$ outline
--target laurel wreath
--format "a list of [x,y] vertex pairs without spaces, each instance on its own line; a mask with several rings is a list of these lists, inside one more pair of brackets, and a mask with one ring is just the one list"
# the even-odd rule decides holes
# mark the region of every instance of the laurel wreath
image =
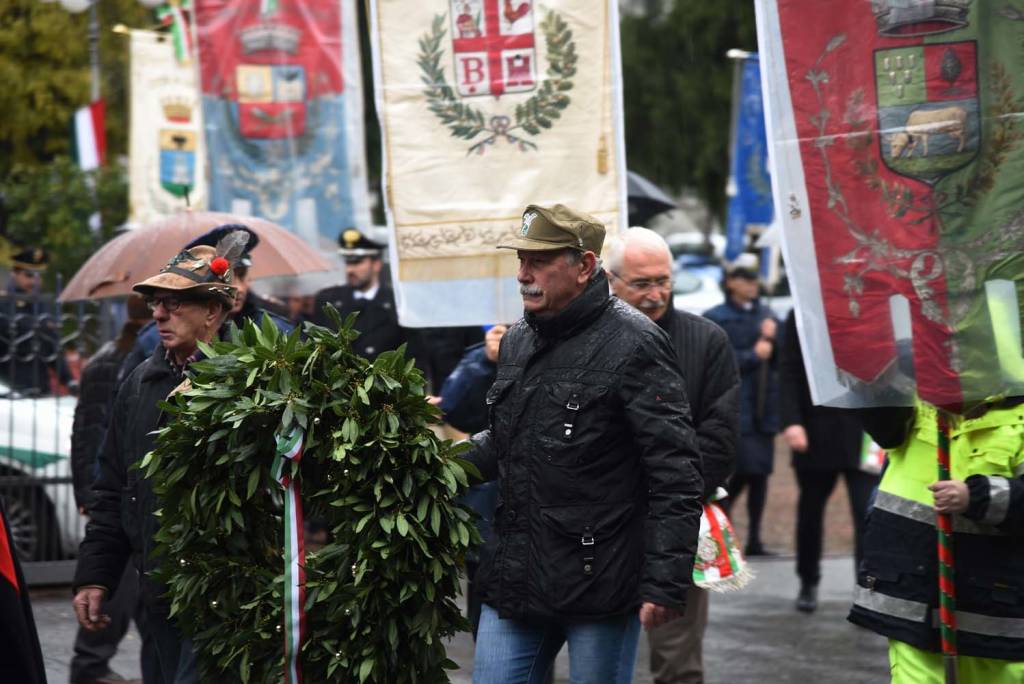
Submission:
[[281,488],[273,471],[276,432],[297,424],[305,430],[305,451],[299,475],[305,517],[321,520],[327,531],[326,543],[319,549],[308,548],[305,560],[305,639],[299,658],[307,681],[398,684],[448,681],[445,639],[468,626],[456,602],[463,556],[479,538],[469,512],[456,503],[472,466],[457,457],[463,448],[441,440],[430,430],[437,413],[424,399],[424,377],[400,349],[379,355],[372,363],[352,353],[354,315],[342,322],[335,309],[327,308],[336,330],[311,325],[284,336],[265,318],[261,328],[249,322],[229,340],[205,348],[207,359],[190,365],[190,383],[161,406],[169,420],[158,432],[157,446],[140,463],[161,503],[157,553],[164,559],[152,575],[168,587],[172,615],[196,648],[201,681],[271,684],[282,682],[284,651],[283,633],[284,547]]
[[[441,45],[446,33],[445,27],[447,15],[443,13],[435,16],[430,31],[420,38],[418,64],[426,87],[424,91],[430,109],[449,130],[453,137],[476,142],[467,149],[467,155],[473,153],[482,154],[500,138],[522,151],[536,150],[538,145],[524,136],[538,136],[545,130],[551,128],[571,102],[568,92],[572,90],[577,60],[571,29],[557,12],[549,9],[540,25],[545,38],[548,63],[547,75],[533,96],[515,107],[514,124],[511,117],[501,114],[492,116],[488,119],[480,109],[462,102],[448,82],[441,61],[445,53]],[[484,133],[487,137],[477,140]]]

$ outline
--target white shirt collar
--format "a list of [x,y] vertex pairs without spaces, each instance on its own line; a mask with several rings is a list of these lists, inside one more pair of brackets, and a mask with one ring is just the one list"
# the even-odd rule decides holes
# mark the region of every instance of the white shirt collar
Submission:
[[358,300],[359,299],[373,300],[378,292],[380,287],[379,282],[378,284],[369,289],[365,291],[360,291],[358,290],[354,291],[354,299]]

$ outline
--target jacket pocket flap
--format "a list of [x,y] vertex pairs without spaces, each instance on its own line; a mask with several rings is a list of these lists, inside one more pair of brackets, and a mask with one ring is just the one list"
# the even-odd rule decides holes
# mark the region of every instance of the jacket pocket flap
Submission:
[[600,399],[607,393],[608,387],[589,385],[578,383],[556,382],[548,385],[545,388],[548,399],[560,407],[572,410],[580,410]]
[[507,393],[514,383],[514,380],[508,379],[503,380],[499,379],[494,382],[486,395],[486,404],[491,405],[498,403]]
[[635,505],[631,502],[611,504],[594,504],[571,506],[541,507],[541,516],[546,525],[559,534],[564,536],[582,539],[585,534],[590,534],[593,540],[598,543],[613,536],[629,522]]

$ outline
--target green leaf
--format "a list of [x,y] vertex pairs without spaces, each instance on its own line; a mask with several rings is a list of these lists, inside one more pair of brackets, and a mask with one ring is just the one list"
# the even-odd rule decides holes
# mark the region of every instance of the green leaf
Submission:
[[374,659],[371,657],[364,659],[359,668],[359,681],[364,682],[368,678],[374,667]]
[[408,522],[403,514],[399,513],[396,519],[396,526],[397,530],[402,537],[408,536],[409,528]]
[[246,499],[250,499],[258,486],[260,479],[261,469],[257,466],[252,469],[248,477]]

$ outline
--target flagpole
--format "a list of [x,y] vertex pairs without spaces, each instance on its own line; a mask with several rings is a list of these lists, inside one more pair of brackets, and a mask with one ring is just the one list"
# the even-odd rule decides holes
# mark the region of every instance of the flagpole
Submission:
[[89,7],[89,29],[88,34],[91,76],[91,95],[90,102],[95,102],[100,99],[100,71],[99,48],[99,29],[98,8],[99,0],[91,0]]
[[[952,515],[948,513],[937,513],[938,545],[939,607],[941,646],[943,657],[945,684],[958,684],[957,661],[955,575],[952,520]],[[940,408],[937,412],[938,441],[937,448],[939,481],[945,481],[951,479],[949,444],[949,416]]]

